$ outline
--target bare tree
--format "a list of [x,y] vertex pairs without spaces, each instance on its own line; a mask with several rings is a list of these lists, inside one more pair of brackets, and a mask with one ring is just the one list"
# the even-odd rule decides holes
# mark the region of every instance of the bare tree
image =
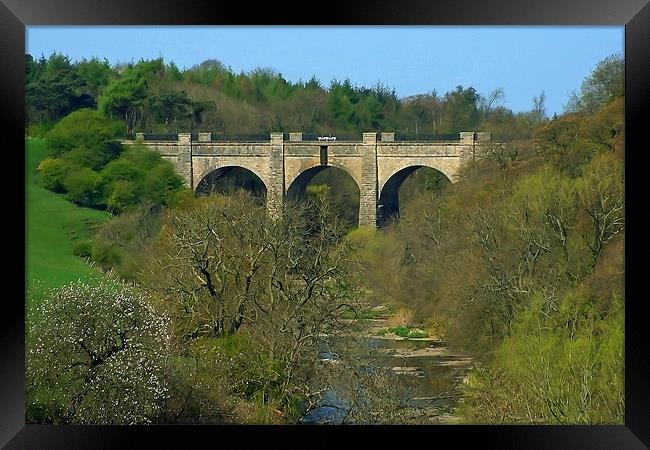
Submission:
[[307,380],[316,356],[319,336],[343,333],[349,324],[341,318],[343,312],[356,309],[356,289],[350,280],[347,262],[347,250],[341,239],[344,227],[324,203],[319,205],[288,205],[279,220],[268,217],[262,208],[246,196],[230,197],[214,196],[191,201],[172,216],[159,246],[157,255],[143,272],[145,285],[160,294],[178,335],[188,339],[200,337],[244,336],[249,346],[248,351],[226,365],[239,368],[238,373],[228,370],[224,375],[234,386],[242,376],[251,376],[252,372],[266,402],[272,394],[287,402],[293,395],[307,395]]
[[480,96],[479,100],[486,121],[489,117],[489,115],[492,108],[497,102],[501,101],[505,98],[505,94],[503,88],[497,88],[492,91],[486,96]]
[[546,118],[545,99],[545,94],[543,90],[537,98],[537,96],[533,98],[533,108],[531,112],[534,124],[538,124],[542,122]]

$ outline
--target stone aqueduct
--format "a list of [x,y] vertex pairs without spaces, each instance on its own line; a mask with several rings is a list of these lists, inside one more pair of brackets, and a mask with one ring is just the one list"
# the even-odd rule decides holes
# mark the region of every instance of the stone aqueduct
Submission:
[[399,211],[398,192],[400,185],[412,172],[421,167],[429,167],[440,171],[452,182],[456,182],[461,166],[478,155],[489,144],[490,134],[483,132],[461,132],[459,141],[429,142],[413,142],[395,141],[393,133],[364,132],[362,141],[305,141],[301,133],[289,133],[289,139],[282,133],[271,133],[268,142],[227,142],[213,141],[210,133],[198,133],[198,140],[193,140],[191,133],[179,133],[176,141],[146,140],[143,133],[136,133],[136,140],[123,141],[127,146],[138,142],[161,153],[164,158],[171,161],[189,186],[195,191],[202,179],[215,170],[230,167],[242,167],[254,173],[265,184],[267,208],[273,215],[280,211],[287,192],[291,189],[304,189],[314,175],[326,167],[336,167],[346,171],[355,181],[360,191],[359,226],[378,226],[378,215],[386,217]]

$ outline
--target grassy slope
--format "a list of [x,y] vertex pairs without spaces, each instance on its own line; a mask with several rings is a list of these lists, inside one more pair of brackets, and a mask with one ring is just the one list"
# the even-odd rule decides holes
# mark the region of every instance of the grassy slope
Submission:
[[108,214],[101,211],[78,207],[65,199],[63,195],[53,193],[45,189],[37,183],[38,174],[35,169],[47,153],[45,141],[30,138],[26,141],[27,161],[27,219],[27,282],[31,285],[36,279],[45,287],[55,287],[80,278],[98,279],[102,275],[88,266],[82,258],[75,256],[72,252],[75,245],[79,240],[89,237],[93,228],[108,218]]

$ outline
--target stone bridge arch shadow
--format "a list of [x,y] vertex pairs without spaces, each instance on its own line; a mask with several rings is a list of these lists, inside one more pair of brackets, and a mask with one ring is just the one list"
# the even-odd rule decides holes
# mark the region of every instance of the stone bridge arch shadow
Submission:
[[247,192],[260,204],[265,205],[267,198],[267,187],[263,180],[254,172],[244,167],[234,165],[216,168],[209,171],[198,182],[194,191],[196,196],[205,196],[217,193],[228,195],[235,195],[243,192]]
[[430,186],[435,189],[440,189],[452,183],[452,181],[449,176],[437,168],[425,165],[410,165],[399,170],[389,177],[384,184],[380,187],[380,191],[377,208],[377,226],[382,227],[399,220],[400,212],[400,190],[409,177],[416,176],[423,178],[427,177],[437,186]]
[[[284,199],[285,203],[292,202],[304,202],[313,196],[325,195],[329,202],[333,205],[335,213],[351,228],[357,228],[359,224],[360,190],[357,180],[345,169],[337,166],[329,165],[319,165],[304,170],[288,185]],[[309,187],[314,187],[326,184],[327,192],[313,190],[311,196],[307,192]]]

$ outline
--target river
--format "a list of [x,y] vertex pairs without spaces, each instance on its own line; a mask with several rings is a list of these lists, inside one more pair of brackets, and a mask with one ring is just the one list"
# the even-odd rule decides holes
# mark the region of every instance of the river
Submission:
[[[395,385],[386,390],[387,393],[401,389],[407,392],[403,406],[403,412],[396,423],[414,423],[447,424],[458,422],[458,417],[454,415],[454,408],[458,401],[458,391],[455,387],[462,381],[472,363],[472,358],[451,352],[443,341],[432,339],[403,339],[365,335],[354,339],[354,345],[360,348],[362,356],[356,358],[366,370],[380,370],[390,374],[390,380]],[[303,424],[330,424],[355,423],[349,421],[349,401],[345,401],[344,389],[334,381],[325,392],[321,401],[306,413],[302,420]],[[319,358],[326,364],[340,364],[339,356],[335,354],[326,345],[321,348]],[[341,355],[341,360],[345,359],[345,355]],[[379,421],[372,423],[383,423]]]

